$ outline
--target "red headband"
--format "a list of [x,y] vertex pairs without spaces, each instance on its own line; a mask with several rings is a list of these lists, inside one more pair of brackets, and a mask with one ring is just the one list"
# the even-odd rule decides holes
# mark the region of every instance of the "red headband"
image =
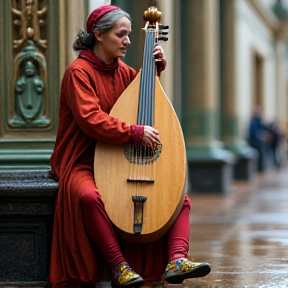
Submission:
[[86,31],[89,33],[93,32],[94,28],[94,27],[101,18],[108,13],[117,10],[121,9],[120,8],[115,6],[109,5],[103,5],[91,12],[87,19],[86,26]]

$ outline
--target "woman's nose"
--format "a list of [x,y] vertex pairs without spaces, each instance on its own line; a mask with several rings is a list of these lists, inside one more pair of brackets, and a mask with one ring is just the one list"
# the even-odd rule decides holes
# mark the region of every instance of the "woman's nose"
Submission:
[[131,42],[129,37],[128,35],[124,41],[124,44],[125,46],[131,44]]

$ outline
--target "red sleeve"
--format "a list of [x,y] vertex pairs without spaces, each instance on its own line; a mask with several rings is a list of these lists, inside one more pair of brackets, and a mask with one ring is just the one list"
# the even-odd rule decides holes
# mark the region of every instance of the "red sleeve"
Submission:
[[130,141],[131,136],[130,125],[121,121],[117,118],[110,115],[101,110],[100,100],[93,89],[90,83],[88,74],[83,70],[75,68],[68,72],[65,85],[66,91],[67,104],[71,110],[75,119],[82,131],[90,137],[103,142],[115,144],[122,144]]
[[144,126],[142,125],[130,125],[131,135],[131,142],[135,144],[140,143],[142,142],[144,133]]

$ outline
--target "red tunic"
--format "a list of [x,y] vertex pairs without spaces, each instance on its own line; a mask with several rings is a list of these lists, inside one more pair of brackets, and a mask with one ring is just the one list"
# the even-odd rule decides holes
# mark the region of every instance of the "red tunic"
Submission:
[[[82,283],[93,285],[98,281],[107,278],[103,271],[107,268],[102,266],[103,260],[99,262],[99,254],[89,239],[84,227],[80,204],[70,194],[71,180],[77,169],[81,169],[81,165],[93,167],[93,162],[96,139],[105,142],[117,144],[128,142],[131,136],[129,124],[121,121],[114,117],[107,115],[120,95],[136,76],[136,71],[120,60],[109,66],[103,65],[91,52],[85,51],[67,68],[62,81],[60,99],[59,125],[55,147],[51,160],[51,166],[53,171],[59,179],[59,190],[55,206],[55,212],[50,271],[50,281],[53,287],[81,287]],[[167,243],[167,236],[157,241],[145,244],[137,244],[129,243],[119,240],[121,249],[125,258],[132,267],[147,281],[159,280],[166,266],[168,260]]]

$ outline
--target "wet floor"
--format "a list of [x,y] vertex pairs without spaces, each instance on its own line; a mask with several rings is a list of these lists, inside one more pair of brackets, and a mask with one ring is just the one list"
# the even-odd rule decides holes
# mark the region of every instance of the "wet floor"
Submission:
[[249,185],[242,183],[236,183],[228,196],[190,194],[192,204],[191,215],[190,248],[189,256],[197,262],[210,262],[213,271],[206,277],[187,281],[180,286],[190,288],[233,288],[252,288],[257,287],[266,288],[270,287],[277,288],[288,287],[288,168],[279,172],[271,171],[255,178]]

